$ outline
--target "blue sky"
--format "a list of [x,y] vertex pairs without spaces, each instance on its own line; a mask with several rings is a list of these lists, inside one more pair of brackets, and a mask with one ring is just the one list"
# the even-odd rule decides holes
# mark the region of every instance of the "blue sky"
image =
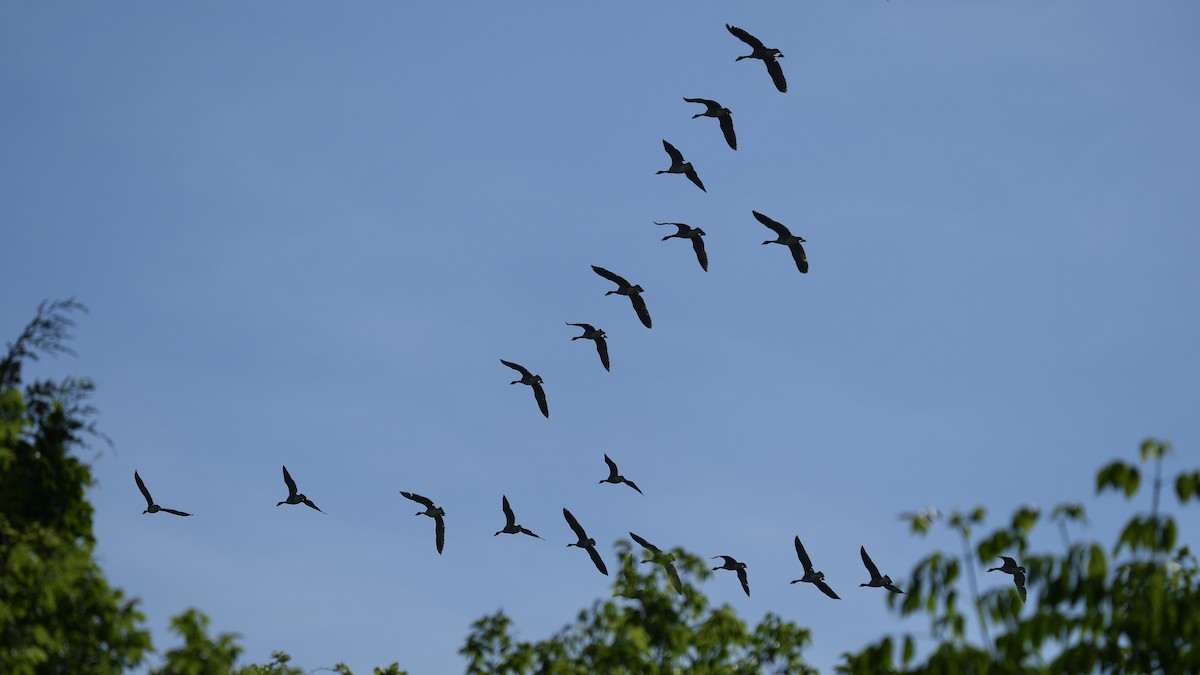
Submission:
[[[703,590],[752,621],[771,610],[814,631],[810,660],[821,668],[899,625],[878,592],[866,588],[857,548],[864,543],[883,571],[902,576],[941,538],[911,539],[896,516],[907,509],[988,506],[999,523],[1019,504],[1079,500],[1093,508],[1091,534],[1109,542],[1126,505],[1092,498],[1094,469],[1114,457],[1132,458],[1142,437],[1170,438],[1180,451],[1169,468],[1193,467],[1200,438],[1200,274],[1197,269],[1200,158],[1198,6],[1184,3],[1051,2],[934,3],[902,1],[864,3],[650,3],[636,7],[547,3],[416,6],[401,3],[7,4],[0,8],[0,82],[6,101],[0,132],[0,212],[6,292],[0,295],[0,336],[14,337],[42,298],[76,296],[92,309],[78,324],[77,359],[57,359],[36,372],[93,376],[102,427],[118,444],[95,463],[98,553],[111,580],[142,600],[160,650],[173,646],[166,620],[193,605],[212,615],[215,629],[241,633],[252,661],[282,648],[310,669],[344,660],[357,669],[396,661],[414,673],[454,672],[470,621],[503,607],[527,640],[546,636],[610,589],[571,541],[559,509],[567,505],[612,558],[611,542],[633,529],[657,544],[747,561],[753,596],[745,599],[732,575],[716,575]],[[764,68],[722,27],[728,21],[782,49],[790,93],[776,93]],[[644,286],[654,329],[642,325],[588,265],[602,265]],[[802,277],[750,210],[769,214],[806,238],[811,273]],[[800,574],[790,539],[799,534],[843,602],[786,583]],[[684,221],[705,229],[711,271],[701,272],[686,241],[666,241],[652,220]],[[434,553],[432,527],[398,491],[428,494],[447,509],[446,555]],[[520,362],[545,378],[552,418],[545,420],[499,358]],[[715,123],[682,97],[714,98],[733,110],[740,150],[728,150]],[[608,331],[613,371],[604,373],[591,346],[562,322],[590,322]],[[498,538],[501,493],[544,542]],[[664,137],[696,165],[708,194],[665,169]],[[162,505],[196,512],[194,519],[142,516],[135,467]],[[328,516],[273,503],[284,498],[281,463]],[[599,484],[607,452],[646,493]],[[1182,518],[1185,540],[1198,533],[1194,512]]]

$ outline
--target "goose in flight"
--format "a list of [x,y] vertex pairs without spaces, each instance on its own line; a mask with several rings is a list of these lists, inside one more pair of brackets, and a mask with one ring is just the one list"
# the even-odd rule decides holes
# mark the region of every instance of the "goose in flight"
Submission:
[[150,513],[150,514],[157,513],[161,511],[184,517],[192,515],[192,514],[176,510],[164,508],[155,504],[149,492],[137,471],[135,469],[135,480],[138,487],[147,502],[147,509],[143,511],[143,514]]
[[606,292],[605,295],[618,294],[628,296],[639,318],[644,326],[648,328],[652,328],[652,322],[644,301],[640,295],[645,290],[639,285],[632,285],[622,277],[596,265],[591,265],[593,271],[600,276],[617,284],[619,289]]
[[565,508],[563,508],[563,514],[569,525],[576,535],[578,540],[576,543],[568,544],[568,547],[574,546],[587,550],[592,561],[598,570],[607,577],[608,573],[606,567],[595,547],[596,543],[594,539],[588,537],[585,531],[572,514]]
[[891,576],[881,576],[877,568],[868,555],[864,547],[860,547],[861,556],[864,564],[871,577],[870,582],[861,584],[860,587],[882,587],[894,593],[902,593],[904,592],[892,584]]
[[509,383],[511,384],[523,384],[531,386],[540,411],[547,418],[549,417],[548,406],[544,390],[542,386],[543,378],[539,375],[535,375],[521,365],[501,359],[500,362],[504,365],[517,371],[522,375],[521,379]]
[[540,539],[540,537],[533,532],[517,524],[515,520],[515,516],[510,506],[506,496],[502,496],[502,508],[506,519],[506,523],[503,529],[495,533],[494,536],[501,534],[525,534]]
[[682,154],[671,144],[664,139],[662,142],[665,150],[670,157],[672,163],[670,167],[666,170],[657,171],[656,174],[670,173],[673,174],[685,174],[687,178],[703,191],[706,192],[706,189],[696,173],[692,164],[689,162],[684,161]]
[[[811,583],[832,599],[841,599],[836,594],[824,581],[825,576],[823,572],[815,571],[810,559],[797,535],[794,542],[797,555],[804,569],[804,574],[802,578],[789,582],[793,584],[801,582]],[[873,565],[869,565],[867,569],[873,569]],[[864,561],[868,560],[865,556],[865,548],[864,551]]]
[[445,513],[444,509],[435,506],[431,500],[418,494],[400,491],[401,496],[418,503],[426,507],[424,511],[418,512],[414,515],[425,515],[433,518],[436,526],[435,528],[436,548],[439,555],[442,554],[444,543],[444,537],[445,529],[443,517]]
[[782,224],[756,211],[751,212],[757,220],[777,234],[777,239],[764,241],[763,245],[774,243],[787,246],[790,250],[798,270],[802,273],[808,273],[809,266],[802,243],[807,241],[804,238],[794,235]]
[[666,241],[671,238],[690,239],[699,264],[704,271],[708,271],[708,259],[702,238],[706,234],[701,228],[695,228],[683,223],[651,221],[660,226],[669,225],[676,226],[678,232],[663,237],[661,241]]
[[610,364],[605,332],[589,324],[583,323],[573,323],[567,322],[566,325],[574,326],[582,328],[585,332],[581,335],[570,338],[573,341],[580,339],[589,339],[594,341],[601,362],[606,371],[610,370]]
[[605,483],[618,484],[625,483],[640,494],[644,494],[636,484],[623,476],[619,475],[617,465],[605,453],[604,458],[609,470],[609,476],[598,483]]
[[781,67],[776,59],[785,57],[779,49],[765,47],[761,41],[741,28],[726,24],[727,30],[736,37],[751,47],[753,51],[748,55],[737,57],[736,62],[746,58],[755,58],[763,61],[778,91],[787,92],[787,84]]
[[734,150],[738,148],[732,120],[731,111],[712,100],[700,98],[690,98],[684,97],[685,102],[700,103],[706,106],[706,111],[693,115],[692,119],[704,116],[717,118],[721,129],[729,147]]
[[718,570],[727,570],[736,571],[739,580],[746,595],[750,595],[746,570],[746,563],[738,561],[730,556],[723,555],[719,556],[715,556],[711,559],[722,558],[725,563],[721,566],[712,568],[713,571]]
[[650,557],[642,560],[642,563],[652,562],[661,565],[667,573],[673,586],[678,593],[683,594],[683,586],[677,571],[673,563],[675,556],[668,552],[664,552],[643,538],[633,532],[629,532],[630,536],[640,545],[649,552]]
[[1001,567],[995,567],[986,571],[998,571],[1012,575],[1014,583],[1017,588],[1023,603],[1026,601],[1027,593],[1025,586],[1025,567],[1017,565],[1015,559],[1005,556],[1000,556],[1004,563]]
[[315,510],[325,513],[303,494],[297,492],[297,487],[284,464],[283,469],[283,477],[289,491],[288,497],[283,501],[278,502],[277,506],[285,504],[293,505],[300,504],[304,504]]

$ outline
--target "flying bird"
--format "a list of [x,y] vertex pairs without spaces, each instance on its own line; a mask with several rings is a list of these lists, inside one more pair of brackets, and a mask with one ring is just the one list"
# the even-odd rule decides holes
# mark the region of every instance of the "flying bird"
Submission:
[[666,241],[671,238],[690,239],[699,264],[704,271],[708,271],[708,259],[702,238],[706,234],[701,228],[695,228],[683,223],[651,221],[659,226],[672,225],[677,228],[677,232],[663,237],[661,241]]
[[690,98],[684,97],[685,102],[700,103],[706,106],[706,111],[693,115],[692,120],[702,116],[717,118],[721,129],[729,147],[734,150],[738,148],[732,120],[731,111],[715,101],[701,98]]
[[589,339],[594,341],[601,362],[606,371],[610,370],[610,366],[608,350],[606,340],[606,334],[602,329],[598,329],[589,324],[583,323],[571,323],[567,322],[566,325],[574,326],[582,328],[585,332],[581,335],[570,338],[573,341],[580,339]]
[[176,510],[164,508],[155,504],[149,492],[137,471],[135,469],[135,480],[139,489],[147,502],[147,509],[143,511],[143,514],[149,513],[151,514],[161,512],[159,511],[170,513],[179,516],[190,516],[192,514]]
[[750,595],[746,570],[746,563],[738,561],[730,556],[723,555],[719,556],[715,556],[711,559],[722,558],[725,563],[721,566],[712,568],[713,571],[718,570],[727,570],[736,571],[739,580],[746,595]]
[[426,507],[424,511],[418,512],[414,515],[425,515],[434,519],[435,523],[435,528],[436,548],[439,555],[443,553],[445,529],[443,517],[445,513],[444,509],[435,506],[431,500],[418,494],[400,491],[401,496],[418,503]]
[[310,500],[302,493],[298,493],[296,485],[285,466],[283,466],[283,477],[289,491],[288,497],[283,501],[278,502],[277,506],[284,504],[294,505],[299,504],[304,504],[315,510],[324,513]]
[[[793,584],[801,582],[811,583],[832,599],[841,599],[836,594],[824,581],[825,576],[823,572],[815,571],[810,559],[797,535],[794,542],[797,555],[804,569],[804,574],[802,578],[789,582]],[[863,551],[864,561],[868,560],[865,556],[865,549]],[[873,565],[869,565],[867,569],[873,569]]]
[[576,535],[578,539],[577,543],[567,544],[568,547],[574,546],[587,550],[592,561],[598,570],[607,577],[608,573],[606,567],[595,547],[596,543],[594,539],[588,537],[585,531],[572,514],[565,508],[563,508],[563,514],[569,525]]
[[521,379],[509,383],[511,384],[523,384],[531,386],[539,408],[543,415],[547,418],[549,417],[548,406],[544,390],[542,386],[543,378],[539,375],[535,375],[521,365],[501,359],[501,363],[517,371],[522,375]]
[[894,593],[903,593],[903,591],[894,586],[890,576],[881,576],[877,568],[868,555],[864,547],[860,547],[861,556],[864,564],[871,577],[870,582],[861,584],[860,587],[882,587]]
[[644,494],[636,484],[623,476],[619,475],[617,465],[605,453],[604,458],[609,470],[609,476],[598,483],[607,483],[618,484],[625,483],[640,494]]
[[1026,600],[1027,592],[1025,585],[1025,567],[1017,565],[1015,559],[1005,556],[1000,556],[1004,563],[1001,567],[995,567],[986,571],[998,571],[1012,575],[1014,583],[1024,604]]
[[777,239],[764,241],[763,245],[774,243],[787,246],[790,250],[798,270],[802,273],[808,273],[809,267],[804,248],[801,244],[807,241],[801,237],[794,235],[782,224],[756,211],[751,211],[755,218],[777,234]]
[[678,593],[683,594],[683,586],[677,571],[673,563],[675,558],[673,554],[662,551],[646,540],[633,532],[629,532],[630,536],[640,545],[650,553],[650,557],[642,560],[643,563],[650,562],[658,564],[664,568],[668,575],[674,588]]
[[664,139],[662,142],[665,150],[670,157],[672,163],[669,169],[665,170],[657,171],[656,174],[670,173],[673,174],[685,174],[687,178],[703,191],[706,192],[706,189],[696,173],[692,164],[689,162],[684,161],[682,154],[672,145]]
[[591,265],[593,271],[602,277],[617,284],[619,289],[606,292],[605,295],[618,294],[629,297],[636,313],[644,326],[648,328],[652,328],[652,322],[644,301],[640,295],[645,290],[639,285],[632,285],[622,277],[596,265]]
[[502,508],[506,519],[506,523],[503,529],[495,533],[494,536],[501,534],[525,534],[540,539],[540,537],[531,531],[519,525],[515,521],[515,516],[510,506],[506,496],[502,496]]
[[761,41],[741,28],[726,24],[728,31],[753,49],[752,54],[737,57],[736,62],[746,58],[755,58],[763,61],[778,91],[787,92],[787,84],[781,67],[776,59],[785,57],[779,49],[765,47]]

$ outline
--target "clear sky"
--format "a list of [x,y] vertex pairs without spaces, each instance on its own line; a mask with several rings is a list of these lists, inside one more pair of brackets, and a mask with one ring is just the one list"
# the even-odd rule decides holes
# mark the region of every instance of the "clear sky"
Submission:
[[[827,671],[839,656],[898,627],[879,590],[861,588],[863,543],[884,572],[903,577],[930,546],[955,546],[946,536],[912,539],[896,515],[923,506],[989,506],[997,523],[1020,504],[1080,500],[1094,509],[1091,535],[1110,543],[1122,501],[1092,499],[1094,469],[1151,436],[1173,440],[1179,452],[1168,468],[1196,467],[1200,401],[1200,189],[1200,4],[1178,2],[879,2],[427,3],[6,3],[0,6],[0,338],[13,339],[41,299],[75,296],[92,308],[76,330],[79,359],[57,359],[29,373],[94,376],[101,426],[117,444],[95,462],[98,553],[111,581],[142,600],[160,650],[174,645],[166,620],[193,605],[211,615],[216,630],[240,632],[252,661],[282,648],[310,669],[344,660],[356,669],[396,661],[414,673],[456,672],[469,622],[503,607],[527,640],[547,636],[610,589],[572,541],[559,509],[567,505],[612,558],[611,542],[632,529],[659,545],[747,561],[752,598],[725,572],[702,588],[753,622],[770,610],[813,630],[812,662]],[[764,68],[723,26],[728,21],[782,50],[790,92],[776,93]],[[588,265],[600,264],[642,285],[655,328],[646,328]],[[801,275],[750,210],[773,216],[807,239],[811,273]],[[786,582],[800,575],[790,540],[798,534],[843,601]],[[662,241],[653,220],[683,221],[705,229],[711,271],[701,272],[686,241]],[[544,377],[552,418],[545,420],[499,358],[520,362]],[[398,491],[428,494],[448,511],[445,555],[434,553],[432,525]],[[712,97],[732,109],[740,150],[727,149],[716,124],[682,97]],[[590,322],[608,331],[613,372],[603,372],[592,347],[564,322]],[[708,194],[665,170],[664,137],[696,165]],[[506,493],[521,522],[550,541],[495,537]],[[135,468],[162,505],[195,512],[193,519],[143,515]],[[328,516],[285,505],[281,463]],[[607,452],[646,494],[602,484]],[[1184,538],[1198,534],[1194,512],[1182,518]]]

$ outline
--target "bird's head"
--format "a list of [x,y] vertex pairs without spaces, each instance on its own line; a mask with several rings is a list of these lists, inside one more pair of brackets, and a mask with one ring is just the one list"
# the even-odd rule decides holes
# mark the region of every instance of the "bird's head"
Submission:
[[762,242],[762,245],[766,245],[772,243],[776,243],[776,242],[772,240],[770,240]]

